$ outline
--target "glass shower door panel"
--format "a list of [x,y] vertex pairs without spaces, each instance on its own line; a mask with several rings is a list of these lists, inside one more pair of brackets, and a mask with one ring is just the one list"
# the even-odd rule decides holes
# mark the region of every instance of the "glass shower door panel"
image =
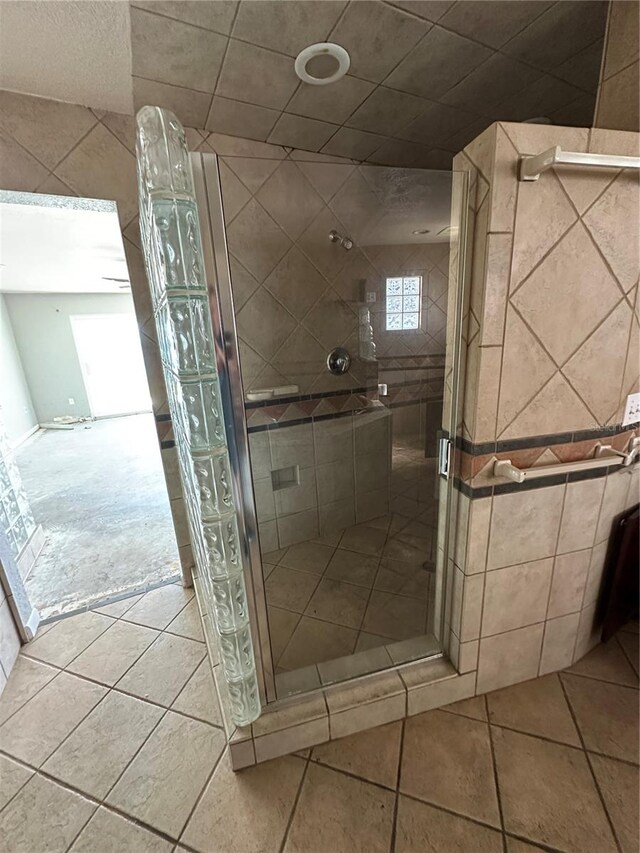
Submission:
[[451,223],[452,173],[313,161],[313,156],[297,152],[278,162],[231,156],[221,158],[221,186],[239,345],[273,661],[279,697],[439,651],[436,617],[439,494],[436,458],[443,400]]

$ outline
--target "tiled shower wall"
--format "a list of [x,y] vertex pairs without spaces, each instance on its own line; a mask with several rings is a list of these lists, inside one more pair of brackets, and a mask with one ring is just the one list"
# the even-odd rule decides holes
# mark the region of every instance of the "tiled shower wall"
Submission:
[[609,4],[608,23],[599,85],[594,124],[598,127],[632,131],[638,131],[640,127],[639,120],[640,85],[639,53],[640,31],[640,5],[637,0],[615,0]]
[[[391,463],[391,411],[378,402],[365,410],[344,413],[339,417],[320,416],[302,423],[249,433],[250,444],[261,548],[264,553],[317,537],[388,513]],[[284,475],[284,482],[278,483],[278,471]]]
[[462,673],[477,670],[476,692],[484,692],[568,666],[598,642],[600,627],[597,610],[609,534],[616,515],[639,502],[639,469],[599,469],[594,476],[564,475],[519,485],[491,474],[497,456],[527,467],[589,458],[598,442],[624,450],[637,430],[620,427],[627,393],[639,390],[638,261],[638,172],[580,168],[552,170],[530,184],[516,181],[518,155],[537,153],[557,144],[566,150],[637,155],[639,135],[625,132],[496,123],[456,157],[456,166],[473,170],[476,183],[471,225],[476,228],[471,267],[464,419],[458,444],[459,530],[453,575],[452,654]]

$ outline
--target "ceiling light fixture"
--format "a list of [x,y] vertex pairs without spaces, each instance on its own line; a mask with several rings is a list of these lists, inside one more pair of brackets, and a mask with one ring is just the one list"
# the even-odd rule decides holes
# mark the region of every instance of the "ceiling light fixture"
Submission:
[[411,232],[415,235],[419,235],[431,233],[429,229],[418,229]]
[[309,84],[318,86],[331,84],[342,78],[347,72],[350,66],[350,58],[348,53],[342,46],[332,43],[316,43],[302,50],[295,59],[295,72],[302,81]]

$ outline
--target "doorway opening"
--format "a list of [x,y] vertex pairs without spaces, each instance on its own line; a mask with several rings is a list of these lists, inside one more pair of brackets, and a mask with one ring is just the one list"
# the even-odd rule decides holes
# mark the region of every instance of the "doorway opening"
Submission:
[[46,621],[179,579],[181,571],[178,551],[115,202],[0,191],[0,431],[5,437],[3,452],[22,484],[12,512],[1,495],[0,533],[17,565],[28,597]]

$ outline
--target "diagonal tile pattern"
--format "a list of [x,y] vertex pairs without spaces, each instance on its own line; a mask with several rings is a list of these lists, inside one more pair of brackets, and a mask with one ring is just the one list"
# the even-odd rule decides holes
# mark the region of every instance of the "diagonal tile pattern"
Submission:
[[[172,708],[109,689],[21,655],[0,703],[0,836],[7,853],[125,851],[161,853],[184,849],[201,853],[238,850],[330,851],[454,853],[547,850],[636,851],[638,844],[637,678],[624,650],[637,648],[637,623],[629,625],[605,646],[598,646],[569,672],[547,676],[337,740],[236,773],[232,772],[211,677],[202,678],[210,666],[205,660]],[[144,617],[162,619],[175,602],[175,591],[168,585],[148,601]],[[291,550],[285,561],[297,565],[310,552],[308,545]],[[100,640],[85,636],[81,656]],[[315,555],[315,567],[321,570],[329,558]],[[82,620],[76,615],[63,621],[81,628]],[[30,725],[33,747],[24,750]],[[349,545],[360,545],[357,534],[350,534]],[[38,667],[54,674],[47,683]]]
[[[514,155],[542,149],[553,140],[546,129],[506,123],[497,127],[499,145],[494,145],[491,221],[486,225],[479,215],[479,232],[500,232],[506,249],[499,261],[490,256],[485,295],[475,286],[472,298],[473,311],[480,312],[488,337],[479,350],[486,361],[493,354],[501,360],[497,418],[491,411],[485,394],[476,417],[476,439],[492,440],[588,429],[620,423],[627,393],[633,390],[637,379],[633,309],[637,296],[638,215],[636,175],[630,170],[612,170],[579,176],[572,168],[552,171],[533,184],[520,183],[516,197],[508,199],[509,217],[505,216],[504,179]],[[564,146],[586,151],[590,140],[585,130],[554,128],[555,140],[561,134]],[[469,153],[480,159],[491,142],[487,133]],[[620,381],[594,381],[594,376],[620,376]],[[624,246],[614,248],[614,239],[625,232]],[[498,234],[485,234],[490,247]],[[478,252],[478,263],[483,264],[484,251]]]
[[[605,2],[552,3],[548,2],[404,2],[317,0],[293,3],[282,0],[242,0],[238,3],[203,0],[196,4],[131,0],[131,36],[135,106],[151,102],[173,109],[183,122],[223,133],[392,165],[450,168],[451,156],[494,120],[517,121],[544,114],[559,124],[591,125],[606,16]],[[329,88],[301,84],[294,72],[293,59],[304,46],[326,40],[344,46],[352,58],[348,74]]]

